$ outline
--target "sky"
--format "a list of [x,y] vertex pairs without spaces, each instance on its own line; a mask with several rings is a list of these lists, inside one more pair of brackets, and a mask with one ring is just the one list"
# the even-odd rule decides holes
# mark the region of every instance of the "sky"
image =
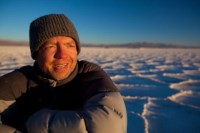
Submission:
[[29,41],[29,24],[35,19],[41,16],[54,13],[65,14],[74,24],[79,34],[80,39],[82,43],[103,44],[117,44],[126,43],[143,42],[160,43],[184,45],[200,46],[200,0],[37,0],[39,1],[31,0],[0,0],[0,39],[8,39],[20,41]]

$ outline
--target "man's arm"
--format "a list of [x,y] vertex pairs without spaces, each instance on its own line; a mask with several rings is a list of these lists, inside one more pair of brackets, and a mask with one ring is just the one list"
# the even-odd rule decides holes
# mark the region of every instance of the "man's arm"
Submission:
[[127,117],[125,105],[122,97],[119,92],[103,92],[105,93],[100,93],[92,97],[86,102],[82,111],[61,111],[46,109],[44,109],[32,115],[28,120],[26,124],[27,131],[30,133],[46,133],[50,132],[54,133],[55,132],[64,133],[68,132],[73,133],[85,133],[89,132],[96,133],[112,133],[110,132],[119,133],[126,133],[127,123]]
[[[11,109],[13,104],[16,102],[16,98],[20,96],[25,90],[26,86],[26,81],[24,77],[21,73],[17,71],[13,71],[13,72],[7,74],[1,77],[0,78],[0,132],[3,133],[20,133],[15,128],[8,125],[4,125],[4,123],[2,121],[2,115],[5,111],[10,110],[14,110],[12,109]],[[22,88],[24,89],[21,89]]]
[[16,129],[12,127],[2,124],[1,119],[1,113],[10,106],[13,102],[11,101],[5,102],[7,101],[1,100],[0,101],[0,132],[3,133],[15,133],[16,131]]
[[21,132],[12,127],[6,125],[0,124],[0,132],[3,133],[21,133]]

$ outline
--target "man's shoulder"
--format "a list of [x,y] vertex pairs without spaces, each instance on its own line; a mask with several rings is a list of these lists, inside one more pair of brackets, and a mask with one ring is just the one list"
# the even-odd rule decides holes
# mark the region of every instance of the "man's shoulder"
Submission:
[[[27,86],[27,84],[29,80],[25,74],[25,72],[28,76],[28,70],[30,71],[32,68],[29,66],[26,66],[22,67],[11,72],[4,75],[0,77],[0,84],[1,88],[0,90],[2,94],[1,95],[1,96],[4,95],[8,97],[12,97],[14,98],[18,97],[24,92],[26,92]],[[13,93],[10,93],[11,92]]]
[[78,62],[79,73],[83,73],[95,71],[101,71],[102,69],[100,66],[92,62],[87,61],[83,60],[79,61]]
[[30,74],[31,70],[32,72],[33,67],[31,66],[23,66],[23,67],[13,70],[13,71],[6,74],[0,77],[1,80],[18,80],[16,79],[22,80],[23,77],[26,77],[24,76]]

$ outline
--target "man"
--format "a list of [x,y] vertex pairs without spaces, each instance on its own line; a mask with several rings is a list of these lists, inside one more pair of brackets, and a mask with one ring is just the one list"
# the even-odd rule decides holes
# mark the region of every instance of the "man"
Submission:
[[31,55],[35,62],[33,66],[26,66],[0,77],[0,109],[1,117],[0,132],[11,132],[46,133],[111,133],[126,133],[127,123],[127,117],[125,105],[122,97],[110,78],[107,75],[98,65],[85,61],[78,61],[77,57],[80,51],[80,44],[77,32],[71,21],[67,17],[62,14],[50,14],[38,18],[31,23],[29,33]]

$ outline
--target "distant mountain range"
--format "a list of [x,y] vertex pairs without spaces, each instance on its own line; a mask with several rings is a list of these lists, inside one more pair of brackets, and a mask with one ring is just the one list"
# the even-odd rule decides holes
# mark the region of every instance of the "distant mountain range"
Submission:
[[18,41],[10,40],[0,39],[0,46],[28,46],[28,42],[24,41]]
[[[178,45],[173,44],[157,43],[141,42],[136,42],[134,43],[115,44],[90,44],[82,43],[82,46],[85,47],[99,47],[110,48],[114,47],[127,48],[200,48],[200,46],[194,46]],[[18,41],[10,40],[0,39],[0,46],[28,46],[29,43],[26,41]]]
[[83,44],[83,46],[88,47],[102,47],[109,48],[113,47],[130,48],[200,48],[200,46],[181,45],[170,44],[158,43],[141,42],[134,42],[136,43],[132,43],[118,44],[102,44],[96,45],[98,44]]

